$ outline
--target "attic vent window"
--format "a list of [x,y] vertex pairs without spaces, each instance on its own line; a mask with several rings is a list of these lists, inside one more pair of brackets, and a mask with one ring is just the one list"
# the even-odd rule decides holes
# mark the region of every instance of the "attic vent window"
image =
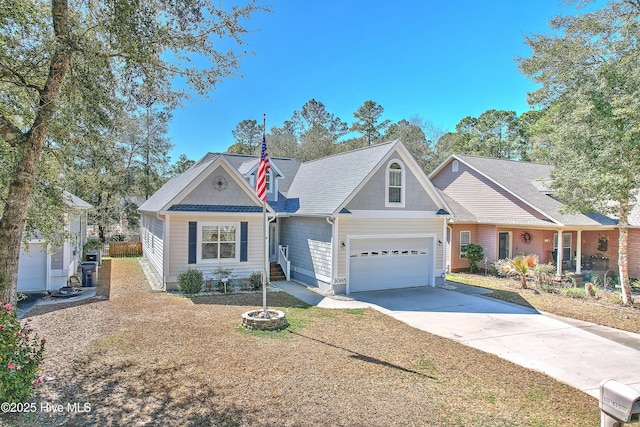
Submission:
[[454,160],[452,163],[451,168],[452,168],[452,172],[458,172],[459,167],[459,163],[458,160]]

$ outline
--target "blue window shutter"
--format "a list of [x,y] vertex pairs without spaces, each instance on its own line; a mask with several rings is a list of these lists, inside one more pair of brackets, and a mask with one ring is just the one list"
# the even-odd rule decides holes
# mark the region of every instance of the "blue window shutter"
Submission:
[[248,222],[241,222],[240,225],[240,262],[246,262],[248,257]]
[[196,264],[197,246],[197,222],[189,222],[188,229],[188,264]]

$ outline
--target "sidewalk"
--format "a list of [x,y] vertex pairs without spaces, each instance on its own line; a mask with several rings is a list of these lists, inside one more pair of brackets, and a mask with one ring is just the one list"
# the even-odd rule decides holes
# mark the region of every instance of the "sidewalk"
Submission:
[[482,296],[476,292],[472,293],[463,287],[453,290],[429,287],[358,293],[348,296],[324,296],[307,287],[291,282],[276,282],[276,286],[309,304],[327,308],[355,308],[370,307],[421,330],[457,341],[461,343],[495,355],[527,368],[539,371],[598,398],[600,382],[605,379],[613,379],[640,390],[640,335],[540,312],[533,309]]

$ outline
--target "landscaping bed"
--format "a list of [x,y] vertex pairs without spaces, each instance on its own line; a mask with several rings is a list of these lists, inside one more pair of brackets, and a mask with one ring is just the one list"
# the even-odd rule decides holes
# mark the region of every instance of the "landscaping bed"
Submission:
[[631,332],[640,333],[640,297],[635,297],[635,305],[625,306],[620,304],[615,292],[597,289],[593,297],[587,295],[583,288],[565,288],[561,287],[538,289],[531,282],[528,289],[522,289],[519,280],[474,274],[456,273],[447,275],[447,281],[461,283],[493,290],[493,293],[483,294],[487,296],[532,307],[538,310]]
[[307,426],[452,426],[599,426],[599,413],[596,399],[538,372],[528,370],[497,357],[418,330],[371,309],[333,310],[311,307],[283,292],[268,293],[268,306],[284,311],[291,326],[281,332],[252,332],[240,328],[241,313],[262,306],[261,292],[187,298],[150,291],[135,259],[111,259],[109,300],[97,300],[74,306],[37,307],[30,314],[35,331],[47,340],[42,376],[48,377],[34,401],[40,409],[43,404],[76,402],[88,405],[89,411],[38,412],[0,415],[0,421],[12,425],[46,425]]

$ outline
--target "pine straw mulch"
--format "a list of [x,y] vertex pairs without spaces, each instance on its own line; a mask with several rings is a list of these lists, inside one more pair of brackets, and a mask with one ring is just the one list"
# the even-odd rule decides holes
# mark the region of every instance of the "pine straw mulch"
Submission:
[[491,289],[493,293],[484,295],[491,297],[535,308],[540,311],[580,320],[635,333],[640,333],[640,297],[634,296],[634,305],[624,306],[619,303],[619,298],[615,292],[598,289],[594,297],[586,297],[586,293],[577,293],[585,298],[578,298],[565,296],[558,292],[562,289],[555,289],[556,293],[546,290],[537,290],[534,283],[529,283],[529,289],[522,289],[519,280],[461,273],[447,275],[448,281],[461,283]]
[[[268,305],[284,310],[292,326],[280,333],[252,333],[239,328],[241,313],[261,306],[262,293],[185,298],[150,291],[136,259],[104,259],[99,285],[108,292],[109,300],[96,299],[77,305],[38,306],[29,314],[36,332],[47,340],[43,376],[54,377],[40,387],[34,400],[39,408],[51,404],[63,404],[63,412],[38,411],[34,414],[3,414],[0,418],[10,425],[149,426],[481,426],[599,426],[597,400],[543,374],[522,368],[499,358],[413,328],[371,309],[331,310],[308,306],[285,293],[269,293]],[[69,402],[89,412],[69,411]]]

